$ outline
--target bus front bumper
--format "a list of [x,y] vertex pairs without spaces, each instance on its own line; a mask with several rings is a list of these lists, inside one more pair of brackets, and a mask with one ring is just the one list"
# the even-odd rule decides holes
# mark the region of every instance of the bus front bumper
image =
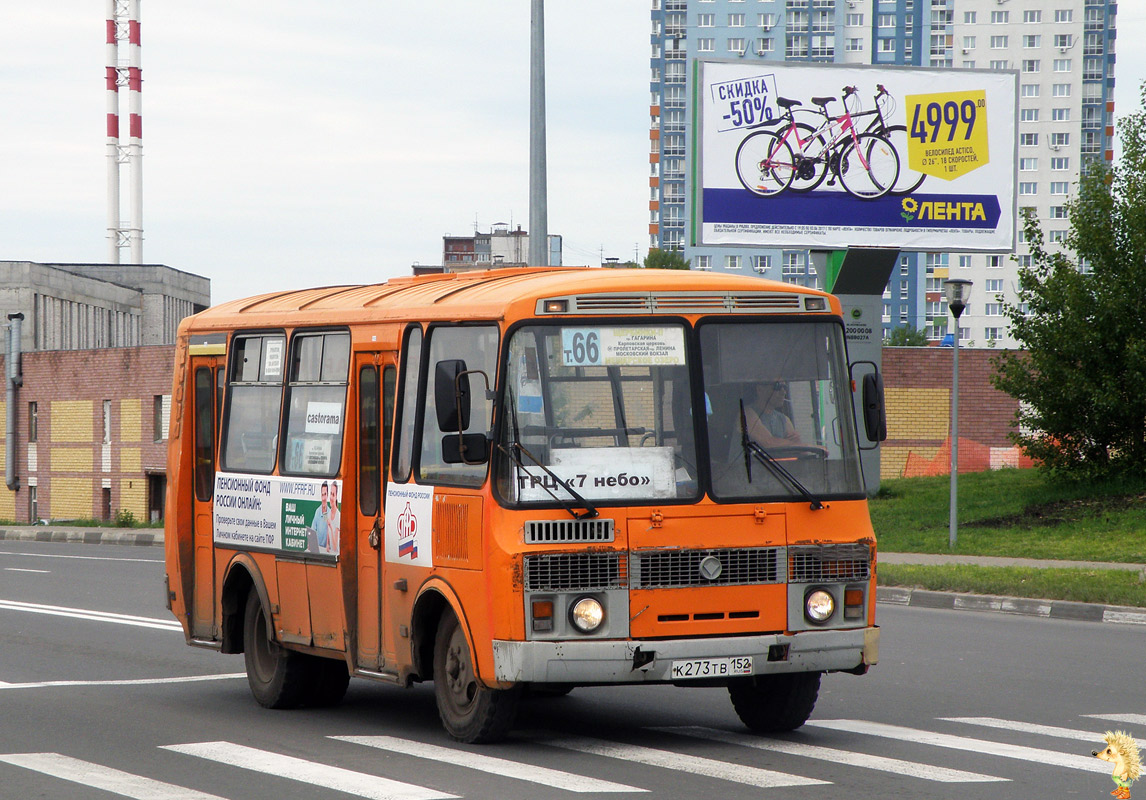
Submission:
[[[686,682],[692,677],[709,680],[727,677],[797,672],[859,670],[878,662],[879,628],[871,627],[862,629],[818,631],[738,637],[634,641],[630,640],[492,641],[496,680],[501,683],[627,683]],[[751,660],[750,672],[744,672],[744,657]]]

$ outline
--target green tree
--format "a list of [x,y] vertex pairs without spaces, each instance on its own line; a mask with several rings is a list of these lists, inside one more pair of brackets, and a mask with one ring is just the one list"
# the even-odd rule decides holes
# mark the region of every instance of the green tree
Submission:
[[993,360],[998,371],[993,383],[1021,402],[1013,438],[1027,454],[1041,461],[1045,468],[1064,476],[1103,477],[1146,468],[1146,109],[1146,86],[1143,82],[1139,110],[1118,122],[1123,151],[1120,162],[1111,168],[1095,161],[1082,170],[1076,198],[1066,204],[1071,224],[1061,252],[1047,252],[1038,221],[1028,213],[1024,223],[1032,263],[1019,269],[1018,303],[1004,305],[1012,333],[1026,351],[1005,353]]
[[887,347],[928,346],[929,342],[925,332],[906,326],[901,326],[891,330],[889,334],[883,341],[883,346]]
[[680,250],[664,250],[657,248],[651,248],[643,261],[645,268],[686,270],[690,268],[690,261],[684,259]]

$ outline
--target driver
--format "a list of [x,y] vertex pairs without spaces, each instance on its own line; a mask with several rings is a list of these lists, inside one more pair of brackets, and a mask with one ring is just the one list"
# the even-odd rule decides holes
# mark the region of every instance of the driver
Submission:
[[791,420],[784,410],[788,397],[788,384],[782,380],[756,384],[744,408],[746,431],[751,439],[765,448],[779,446],[801,445],[802,441]]

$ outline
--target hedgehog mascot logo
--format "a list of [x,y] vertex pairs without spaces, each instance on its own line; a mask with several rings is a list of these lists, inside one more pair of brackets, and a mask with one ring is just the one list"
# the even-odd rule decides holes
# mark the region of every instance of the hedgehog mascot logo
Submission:
[[1107,731],[1104,737],[1106,748],[1092,752],[1095,757],[1114,764],[1112,778],[1117,787],[1110,793],[1119,800],[1130,800],[1129,786],[1140,776],[1141,768],[1139,750],[1135,740],[1127,733],[1121,731],[1111,732]]

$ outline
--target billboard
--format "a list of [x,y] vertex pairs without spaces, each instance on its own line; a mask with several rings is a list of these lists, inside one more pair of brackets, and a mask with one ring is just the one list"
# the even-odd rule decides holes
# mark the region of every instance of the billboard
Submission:
[[1018,72],[1001,71],[700,61],[694,107],[700,110],[693,139],[694,157],[699,157],[699,185],[693,195],[694,238],[701,244],[834,249],[861,246],[914,250],[1013,251],[1016,237],[1015,211]]

